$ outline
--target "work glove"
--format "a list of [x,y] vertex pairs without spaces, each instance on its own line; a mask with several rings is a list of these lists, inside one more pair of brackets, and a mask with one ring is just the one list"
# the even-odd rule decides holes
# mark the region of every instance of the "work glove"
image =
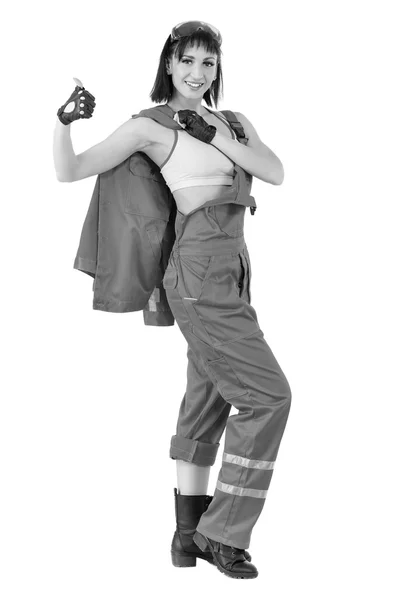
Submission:
[[67,102],[58,109],[57,116],[63,125],[68,125],[74,121],[82,118],[86,119],[91,118],[95,105],[95,97],[86,90],[79,79],[73,78],[76,84],[77,84],[73,92]]
[[183,126],[187,132],[194,137],[206,143],[210,143],[214,137],[217,131],[216,127],[207,123],[197,112],[187,109],[177,111],[179,125]]

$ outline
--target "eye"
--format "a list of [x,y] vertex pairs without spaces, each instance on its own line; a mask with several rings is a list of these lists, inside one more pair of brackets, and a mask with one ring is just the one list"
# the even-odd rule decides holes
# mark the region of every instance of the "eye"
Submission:
[[[210,67],[214,66],[214,63],[210,62],[211,61],[206,61],[204,64],[210,65]],[[182,59],[182,61],[183,63],[192,62],[190,59]]]

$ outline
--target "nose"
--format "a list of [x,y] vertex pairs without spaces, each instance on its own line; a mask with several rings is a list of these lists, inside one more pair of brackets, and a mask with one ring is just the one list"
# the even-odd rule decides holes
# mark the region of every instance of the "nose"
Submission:
[[191,75],[193,79],[193,81],[202,82],[204,79],[202,69],[202,67],[194,67],[191,72]]

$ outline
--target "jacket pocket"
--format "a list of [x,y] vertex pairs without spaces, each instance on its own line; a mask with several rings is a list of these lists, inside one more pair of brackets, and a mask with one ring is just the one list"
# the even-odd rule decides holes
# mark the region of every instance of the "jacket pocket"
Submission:
[[129,178],[124,207],[124,212],[168,221],[173,205],[173,197],[164,179],[161,174],[158,166],[148,157],[144,153],[136,152],[130,157],[129,168]]
[[146,232],[149,240],[152,252],[157,266],[160,267],[161,256],[162,250],[162,241],[164,233],[165,227],[165,223],[163,227],[160,228],[156,226],[146,228]]
[[141,152],[135,152],[130,158],[129,168],[132,174],[149,179],[159,183],[165,184],[165,181],[161,174],[159,167],[148,156]]

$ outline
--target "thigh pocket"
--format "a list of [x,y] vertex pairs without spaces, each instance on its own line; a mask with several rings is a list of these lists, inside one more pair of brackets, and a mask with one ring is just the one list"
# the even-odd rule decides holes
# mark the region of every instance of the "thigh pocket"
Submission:
[[222,397],[227,401],[247,394],[247,389],[238,377],[232,367],[230,366],[225,357],[222,357],[214,361],[204,360],[204,366],[209,376],[214,382]]

